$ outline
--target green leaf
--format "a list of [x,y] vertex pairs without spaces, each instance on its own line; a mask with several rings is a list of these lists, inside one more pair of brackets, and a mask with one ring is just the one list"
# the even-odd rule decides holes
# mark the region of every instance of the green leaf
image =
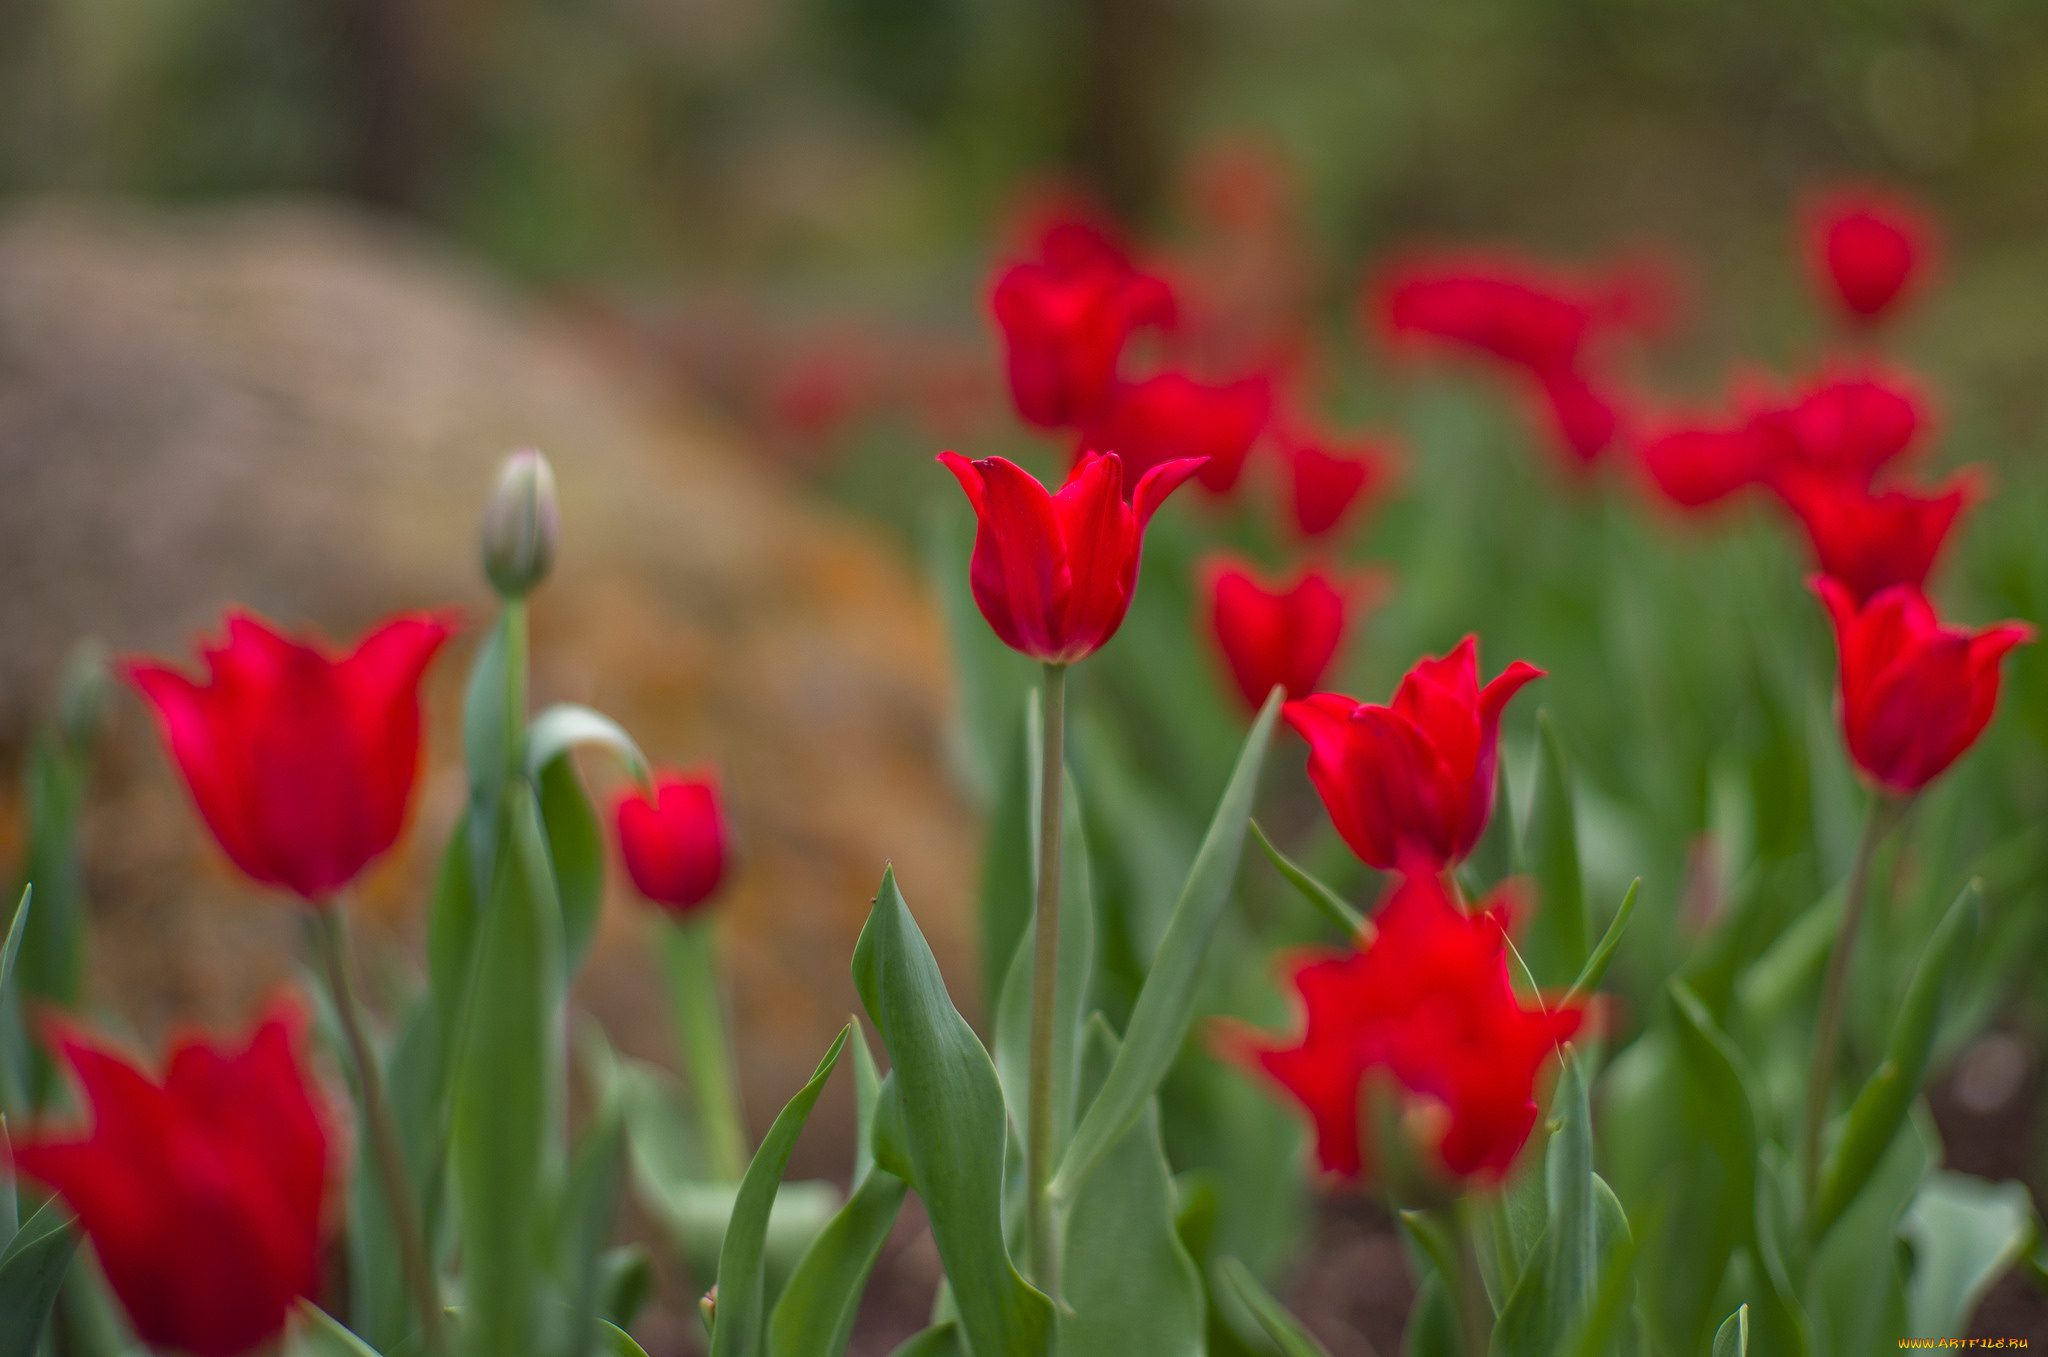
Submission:
[[602,1321],[600,1331],[610,1357],[648,1357],[644,1349],[620,1326],[609,1321]]
[[542,767],[537,778],[539,805],[562,913],[565,976],[573,977],[594,935],[602,902],[606,850],[600,823],[569,757],[557,757]]
[[14,971],[22,940],[30,914],[33,884],[24,886],[13,914],[4,944],[0,944],[0,996],[5,996]]
[[68,1215],[54,1199],[25,1221],[0,1257],[0,1357],[34,1357],[41,1351],[40,1340],[79,1240]]
[[[1200,1273],[1176,1232],[1173,1177],[1160,1138],[1156,1104],[1149,1100],[1140,1118],[1083,1182],[1067,1214],[1061,1267],[1063,1312],[1059,1323],[1060,1357],[1121,1357],[1142,1351],[1149,1357],[1202,1357],[1206,1308]],[[1087,1023],[1083,1096],[1104,1080],[1116,1054],[1117,1039],[1099,1012]]]
[[1443,1274],[1432,1271],[1421,1283],[1409,1316],[1404,1338],[1404,1351],[1411,1357],[1465,1357],[1455,1303]]
[[882,1078],[862,1030],[856,1021],[853,1025],[854,1040],[852,1044],[856,1087],[856,1140],[852,1186],[857,1189],[874,1166],[873,1138],[877,1121],[882,1090]]
[[579,1143],[564,1189],[555,1234],[556,1269],[568,1300],[569,1357],[583,1357],[604,1311],[604,1254],[615,1224],[625,1154],[623,1118],[614,1100],[600,1108]]
[[1022,705],[1014,736],[1007,743],[1007,753],[983,848],[978,906],[983,995],[999,994],[1033,911],[1033,882],[1036,866],[1032,829],[1037,813],[1033,787],[1039,777],[1041,739],[1038,691],[1034,688]]
[[519,769],[519,746],[523,741],[526,695],[526,611],[523,602],[507,602],[474,659],[465,692],[463,727],[469,789],[468,813],[465,818],[470,861],[468,868],[480,902],[498,855],[497,839],[502,827],[499,809],[506,787]]
[[538,780],[545,769],[579,746],[596,746],[612,753],[643,790],[651,790],[651,776],[647,760],[631,736],[615,720],[591,709],[577,704],[564,703],[552,705],[534,716],[527,727],[522,762],[527,777]]
[[1850,1106],[1845,1130],[1827,1158],[1809,1229],[1811,1239],[1819,1241],[1860,1191],[1906,1117],[1926,1072],[1948,977],[1975,916],[1979,890],[1974,880],[1958,895],[1931,935],[1906,991],[1883,1059]]
[[2016,1262],[2037,1230],[2031,1197],[2023,1184],[2011,1181],[1993,1185],[1975,1177],[1939,1170],[1925,1179],[1898,1231],[1914,1248],[1914,1267],[1908,1289],[1911,1336],[1922,1339],[1961,1338],[1984,1292]]
[[1579,973],[1587,960],[1590,929],[1580,866],[1576,821],[1569,766],[1548,711],[1537,711],[1536,780],[1522,847],[1524,868],[1536,880],[1540,903],[1523,942],[1526,960],[1539,985],[1556,986]]
[[1617,1344],[1617,1337],[1631,1313],[1636,1292],[1633,1270],[1636,1248],[1624,1209],[1610,1187],[1596,1173],[1590,1176],[1596,1227],[1596,1244],[1599,1260],[1599,1277],[1588,1307],[1578,1325],[1575,1338],[1562,1349],[1576,1357],[1602,1357],[1610,1352],[1632,1352],[1626,1336]]
[[1814,903],[1744,971],[1736,983],[1736,993],[1744,1021],[1751,1030],[1770,1031],[1799,998],[1817,986],[1829,953],[1839,933],[1843,894],[1838,888]]
[[1567,1055],[1553,1098],[1554,1113],[1562,1122],[1550,1141],[1545,1166],[1554,1256],[1548,1287],[1558,1318],[1557,1337],[1592,1303],[1601,1263],[1595,1211],[1592,1125],[1587,1087],[1580,1057]]
[[1711,1357],[1747,1357],[1749,1344],[1749,1307],[1745,1303],[1723,1321],[1714,1338]]
[[1051,1350],[1053,1305],[1015,1271],[1004,1243],[1002,1200],[1007,1118],[994,1063],[950,1000],[936,962],[897,887],[892,870],[887,870],[855,949],[852,969],[856,988],[889,1053],[904,1147],[970,1346],[978,1354],[1029,1357]]
[[1102,1090],[1081,1121],[1055,1174],[1051,1190],[1057,1199],[1070,1202],[1078,1185],[1135,1123],[1177,1055],[1194,1018],[1198,987],[1209,943],[1230,895],[1264,757],[1281,705],[1278,693],[1270,696],[1252,727],[1193,866],[1127,1026],[1121,1048]]
[[[446,1059],[458,1044],[466,1014],[481,906],[476,891],[476,874],[471,870],[473,837],[469,828],[469,811],[465,811],[456,821],[440,863],[430,901],[427,946],[429,986],[437,1012],[437,1027]],[[486,837],[495,844],[495,831]]]
[[854,1192],[805,1252],[779,1297],[770,1320],[767,1343],[768,1357],[840,1357],[845,1353],[864,1288],[907,1196],[908,1184],[887,1171],[869,1171]]
[[604,1251],[599,1260],[600,1288],[599,1312],[603,1322],[623,1327],[630,1325],[651,1297],[654,1286],[653,1261],[645,1244],[633,1243],[613,1247]]
[[[384,1059],[387,1100],[396,1124],[410,1182],[416,1186],[431,1251],[441,1219],[443,1156],[448,1091],[437,1009],[430,996],[423,996],[399,1031]],[[350,1181],[351,1225],[348,1235],[350,1324],[375,1348],[394,1349],[412,1328],[414,1313],[409,1303],[388,1205],[379,1183],[367,1137],[360,1137],[355,1170]]]
[[379,1357],[377,1350],[309,1300],[302,1297],[292,1309],[284,1357]]
[[1317,880],[1273,845],[1256,819],[1248,821],[1250,831],[1271,863],[1296,890],[1348,939],[1356,938],[1365,925],[1364,916],[1330,888]]
[[1632,881],[1607,929],[1573,982],[1563,1002],[1569,1004],[1596,990],[1604,976],[1634,910],[1641,882],[1639,876]]
[[1284,1357],[1330,1357],[1325,1348],[1296,1321],[1256,1279],[1242,1262],[1230,1256],[1217,1260],[1216,1274],[1242,1306],[1251,1313]]
[[840,1032],[806,1084],[785,1105],[762,1140],[742,1180],[722,1245],[717,1276],[717,1320],[712,1336],[712,1357],[754,1357],[764,1348],[767,1293],[765,1256],[770,1214],[789,1157],[811,1111],[841,1053],[852,1029],[851,1024]]
[[968,1357],[968,1353],[962,1341],[958,1322],[949,1320],[924,1329],[906,1340],[892,1351],[889,1357]]

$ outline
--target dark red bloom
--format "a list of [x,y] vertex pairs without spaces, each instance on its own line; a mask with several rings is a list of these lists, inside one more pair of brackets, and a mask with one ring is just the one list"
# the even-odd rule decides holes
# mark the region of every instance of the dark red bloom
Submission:
[[1731,427],[1709,424],[1679,426],[1646,439],[1638,450],[1643,466],[1656,486],[1674,504],[1690,510],[1709,506],[1762,479],[1769,463],[1770,443],[1748,422]]
[[1774,487],[1805,527],[1821,571],[1845,584],[1861,602],[1890,586],[1900,584],[1922,587],[1957,517],[1976,494],[1977,481],[1966,471],[1929,493],[1897,488],[1874,492],[1849,481],[1809,474],[1780,475]]
[[1027,422],[1048,429],[1078,424],[1090,417],[1110,394],[1125,343],[1133,332],[1147,325],[1172,326],[1178,313],[1172,290],[1163,280],[1134,270],[1102,233],[1076,223],[1049,229],[1041,244],[1042,260],[1011,265],[999,274],[991,293],[991,308],[1004,335],[1008,378],[1018,414]]
[[1390,705],[1367,705],[1337,694],[1323,693],[1286,704],[1283,715],[1310,744],[1309,775],[1341,836],[1363,861],[1384,871],[1417,860],[1433,871],[1460,862],[1478,842],[1493,805],[1500,715],[1515,692],[1544,672],[1519,660],[1483,688],[1479,687],[1475,637],[1468,636],[1444,658],[1424,657],[1403,678]]
[[707,772],[692,776],[664,773],[657,775],[652,799],[637,789],[622,795],[615,804],[615,821],[623,859],[636,888],[646,898],[679,916],[693,913],[712,899],[725,878],[730,849],[727,827],[715,778]]
[[1819,576],[1812,582],[1827,608],[1836,634],[1839,657],[1838,712],[1848,747],[1856,763],[1877,783],[1895,792],[1913,793],[1944,771],[1975,742],[1988,723],[1996,707],[2002,655],[2034,638],[2034,628],[2016,621],[1997,624],[1976,632],[1942,624],[1929,601],[1915,586],[1891,586],[1863,602],[1841,581]]
[[1135,383],[1119,383],[1093,418],[1084,425],[1076,453],[1114,452],[1123,458],[1129,474],[1141,476],[1153,468],[1184,457],[1207,460],[1198,477],[1204,489],[1216,494],[1228,493],[1237,483],[1248,453],[1268,422],[1271,405],[1270,385],[1259,376],[1221,385],[1204,384],[1178,372],[1165,372]]
[[1536,373],[1539,392],[1558,441],[1583,464],[1591,462],[1614,441],[1622,426],[1621,412],[1613,394],[1576,368],[1558,368]]
[[403,826],[417,767],[421,735],[420,683],[427,665],[452,631],[447,618],[422,613],[394,618],[364,638],[352,653],[335,659],[313,640],[286,637],[250,613],[227,616],[228,644],[201,649],[210,674],[203,685],[160,663],[130,661],[125,673],[155,709],[160,729],[204,819],[231,860],[251,878],[318,902],[328,898],[395,842]]
[[1306,697],[1316,691],[1342,648],[1353,610],[1369,587],[1376,594],[1379,581],[1340,580],[1313,566],[1302,570],[1291,583],[1275,588],[1263,584],[1237,559],[1218,556],[1204,562],[1202,569],[1213,635],[1238,690],[1249,708],[1256,712],[1276,684],[1283,686],[1289,697]]
[[1854,191],[1836,195],[1821,205],[1811,218],[1812,250],[1816,271],[1852,318],[1865,322],[1875,321],[1893,308],[1927,253],[1927,230],[1914,213],[1898,203],[1875,193]]
[[1592,299],[1516,260],[1472,259],[1414,263],[1397,270],[1384,286],[1381,304],[1388,327],[1396,337],[1424,336],[1455,342],[1536,374],[1575,366],[1601,312]]
[[1877,472],[1909,451],[1926,422],[1924,403],[1910,385],[1899,378],[1869,372],[1828,378],[1810,389],[1786,409],[1764,411],[1755,417],[1758,436],[1766,440],[1774,472],[1795,468],[1868,485]]
[[1129,504],[1122,499],[1124,468],[1117,454],[1085,456],[1056,495],[1023,469],[1001,457],[972,461],[947,451],[938,457],[961,483],[977,515],[978,527],[969,580],[976,603],[998,637],[1012,648],[1046,663],[1072,663],[1098,650],[1120,628],[1136,586],[1144,528],[1162,501],[1204,465],[1200,459],[1173,460],[1151,468],[1139,479]]
[[53,1022],[50,1035],[89,1103],[93,1125],[82,1139],[38,1129],[13,1145],[12,1164],[63,1197],[94,1246],[99,1262],[140,1338],[153,1349],[211,1357],[239,1357],[278,1335],[295,1300],[316,1293],[328,1190],[334,1162],[326,1108],[299,1053],[306,1018],[295,1004],[280,1004],[239,1050],[188,1039],[171,1047],[162,1084],[81,1033]]
[[1304,537],[1313,538],[1333,532],[1354,508],[1373,499],[1392,478],[1392,458],[1383,448],[1369,443],[1342,450],[1315,436],[1293,431],[1283,433],[1278,440],[1288,479],[1288,501],[1295,526]]
[[1418,1146],[1455,1178],[1492,1186],[1504,1179],[1535,1125],[1537,1078],[1561,1043],[1575,1035],[1587,1020],[1584,1006],[1549,1002],[1526,1008],[1509,983],[1504,940],[1516,907],[1504,891],[1473,914],[1453,904],[1433,872],[1407,875],[1373,918],[1374,932],[1351,952],[1315,952],[1296,966],[1290,978],[1306,1015],[1302,1035],[1287,1045],[1251,1036],[1236,1038],[1234,1054],[1267,1074],[1303,1106],[1314,1123],[1317,1158],[1323,1170],[1352,1179],[1373,1175],[1377,1156],[1360,1115],[1367,1075],[1384,1073],[1397,1100],[1400,1125],[1429,1127],[1434,1142]]

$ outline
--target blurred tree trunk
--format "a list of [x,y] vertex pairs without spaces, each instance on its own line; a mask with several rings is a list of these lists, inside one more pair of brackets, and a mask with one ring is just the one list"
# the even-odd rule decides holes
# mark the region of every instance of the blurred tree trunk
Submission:
[[447,78],[436,21],[440,0],[330,0],[345,59],[350,139],[344,170],[346,191],[370,203],[412,212],[424,210],[432,177],[447,142]]
[[1092,190],[1123,220],[1140,223],[1156,218],[1170,187],[1176,151],[1172,135],[1187,107],[1202,53],[1198,22],[1189,0],[1079,0],[1086,53],[1073,151],[1075,168]]

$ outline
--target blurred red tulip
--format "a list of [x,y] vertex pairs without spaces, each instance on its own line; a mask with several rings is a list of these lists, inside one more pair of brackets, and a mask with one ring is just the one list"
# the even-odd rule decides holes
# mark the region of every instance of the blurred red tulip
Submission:
[[1368,442],[1345,449],[1332,446],[1321,437],[1296,431],[1284,431],[1277,440],[1288,478],[1288,500],[1294,524],[1303,537],[1314,538],[1333,533],[1352,511],[1375,498],[1393,477],[1393,457],[1380,446]]
[[1893,585],[1923,586],[1959,514],[1977,495],[1978,480],[1967,470],[1927,493],[1897,487],[1874,492],[1851,481],[1805,473],[1779,475],[1773,486],[1805,527],[1820,570],[1848,587],[1860,602]]
[[1892,198],[1869,190],[1849,190],[1832,195],[1818,206],[1810,218],[1811,250],[1819,275],[1852,319],[1872,323],[1891,311],[1927,255],[1928,230],[1913,211]]
[[1976,632],[1942,624],[1930,603],[1916,586],[1888,587],[1864,602],[1840,580],[1820,576],[1812,583],[1828,609],[1836,635],[1839,658],[1838,713],[1850,753],[1860,768],[1884,788],[1901,793],[1915,792],[1949,767],[1981,735],[1996,708],[2001,657],[2034,638],[2034,628],[2018,622],[1999,623]]
[[1304,568],[1289,584],[1271,588],[1252,575],[1242,562],[1224,555],[1206,559],[1201,569],[1213,635],[1238,690],[1249,710],[1257,711],[1277,683],[1292,698],[1307,697],[1318,689],[1342,647],[1354,607],[1379,591],[1379,579],[1340,580],[1315,567]]
[[1768,464],[1769,442],[1749,423],[1732,426],[1701,425],[1676,427],[1642,441],[1638,454],[1648,475],[1668,500],[1685,509],[1707,508],[1763,478]]
[[1558,368],[1537,373],[1538,387],[1559,443],[1583,465],[1590,463],[1614,441],[1622,426],[1621,413],[1613,396],[1575,368]]
[[210,674],[204,686],[172,668],[148,661],[127,661],[125,674],[155,709],[160,730],[204,819],[231,860],[255,881],[288,889],[311,902],[324,902],[394,844],[401,831],[416,775],[421,737],[420,680],[453,627],[445,616],[418,614],[395,617],[364,638],[353,652],[336,660],[313,642],[284,636],[250,613],[234,612],[227,617],[228,644],[201,649]]
[[1285,705],[1285,719],[1310,743],[1309,775],[1342,838],[1366,864],[1388,871],[1404,861],[1420,861],[1433,871],[1460,862],[1478,842],[1493,807],[1499,719],[1512,695],[1544,672],[1519,660],[1483,688],[1479,687],[1475,637],[1468,636],[1444,658],[1424,657],[1403,678],[1390,705],[1367,705],[1337,694],[1323,693]]
[[1906,379],[1874,372],[1829,377],[1806,391],[1787,408],[1759,412],[1754,421],[1776,469],[1793,468],[1868,484],[1878,471],[1907,453],[1927,422],[1924,402]]
[[729,835],[715,778],[706,772],[691,776],[665,773],[656,776],[653,798],[635,789],[619,797],[613,811],[622,857],[639,894],[677,916],[692,914],[710,902],[724,881],[730,853]]
[[1427,1128],[1429,1141],[1416,1146],[1453,1178],[1488,1187],[1506,1177],[1538,1118],[1537,1077],[1559,1046],[1579,1031],[1588,1017],[1584,1005],[1540,1001],[1526,1008],[1510,983],[1504,952],[1516,902],[1502,890],[1474,914],[1457,907],[1433,872],[1407,875],[1373,917],[1374,932],[1351,952],[1312,952],[1289,976],[1306,1018],[1299,1038],[1284,1045],[1250,1033],[1226,1038],[1226,1050],[1271,1077],[1308,1112],[1314,1126],[1318,1162],[1325,1171],[1353,1179],[1374,1176],[1387,1153],[1360,1116],[1368,1077],[1381,1072],[1398,1104],[1393,1122],[1406,1130]]
[[959,480],[977,515],[978,525],[969,578],[976,603],[999,638],[1014,649],[1046,663],[1072,663],[1098,650],[1120,628],[1136,586],[1144,530],[1154,512],[1172,491],[1203,467],[1201,458],[1168,461],[1144,471],[1128,504],[1123,499],[1123,463],[1115,453],[1085,456],[1056,495],[1018,466],[1000,457],[973,461],[947,451],[938,458]]
[[1271,404],[1270,384],[1260,376],[1221,385],[1204,384],[1178,372],[1165,372],[1135,383],[1119,383],[1093,418],[1084,423],[1076,455],[1110,452],[1122,457],[1130,474],[1139,475],[1178,458],[1204,458],[1199,480],[1205,490],[1221,495],[1235,487],[1249,452],[1268,422]]
[[1019,416],[1037,427],[1051,429],[1078,424],[1090,417],[1111,392],[1124,345],[1134,331],[1148,325],[1172,326],[1178,313],[1173,293],[1164,280],[1136,271],[1102,232],[1079,223],[1057,223],[1041,238],[1041,260],[1011,265],[998,275],[991,294],[991,308],[1004,336],[1009,384]]
[[68,1138],[39,1127],[13,1145],[12,1164],[62,1197],[93,1244],[100,1265],[141,1339],[153,1349],[210,1357],[241,1357],[278,1336],[295,1301],[317,1291],[325,1211],[334,1156],[323,1102],[299,1052],[306,1019],[295,1003],[277,1006],[240,1050],[187,1039],[171,1047],[162,1084],[81,1033],[52,1023],[52,1042],[77,1079],[92,1113],[89,1135]]

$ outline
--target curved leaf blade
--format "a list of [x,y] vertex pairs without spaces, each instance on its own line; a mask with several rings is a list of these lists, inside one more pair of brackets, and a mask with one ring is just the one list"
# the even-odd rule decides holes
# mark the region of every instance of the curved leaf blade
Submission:
[[545,768],[578,746],[595,746],[611,753],[644,791],[651,787],[651,774],[647,760],[632,737],[614,719],[580,704],[563,703],[550,706],[534,716],[528,725],[521,762],[528,778],[538,779]]

